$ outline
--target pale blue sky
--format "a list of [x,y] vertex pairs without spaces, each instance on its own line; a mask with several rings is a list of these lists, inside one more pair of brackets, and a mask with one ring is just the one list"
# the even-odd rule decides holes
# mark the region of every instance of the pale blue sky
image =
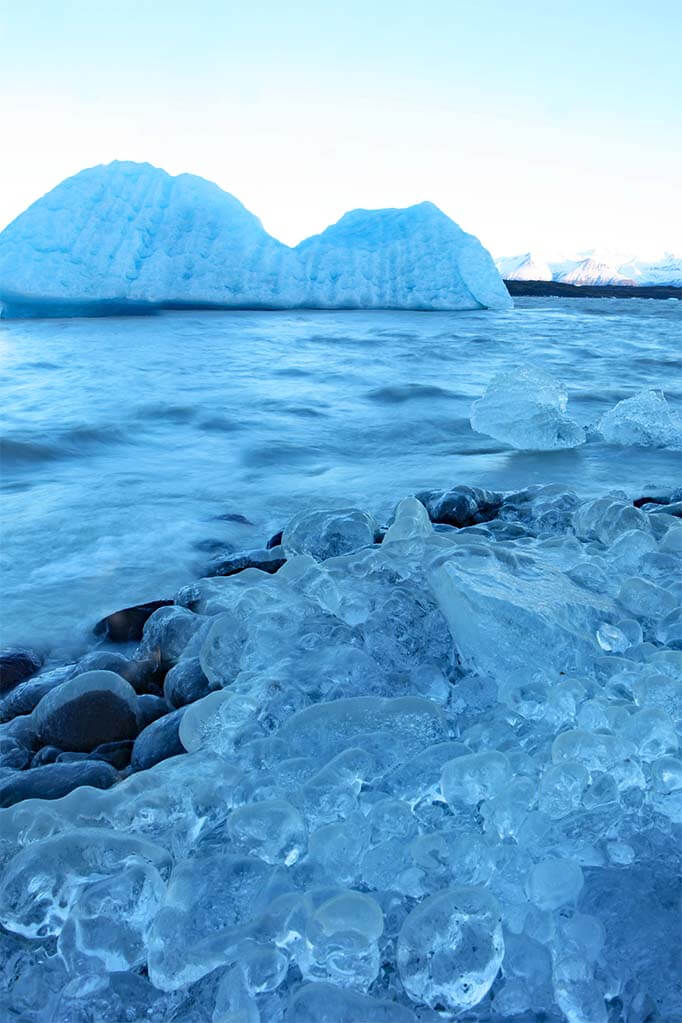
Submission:
[[334,9],[323,3],[223,2],[216,0],[0,0],[0,118],[3,140],[0,164],[0,227],[68,174],[115,158],[151,161],[173,173],[188,171],[206,176],[239,197],[279,239],[292,243],[325,227],[349,208],[404,205],[430,198],[499,255],[536,248],[554,255],[590,247],[645,254],[682,249],[682,0],[577,0],[561,5],[527,0],[346,1]]

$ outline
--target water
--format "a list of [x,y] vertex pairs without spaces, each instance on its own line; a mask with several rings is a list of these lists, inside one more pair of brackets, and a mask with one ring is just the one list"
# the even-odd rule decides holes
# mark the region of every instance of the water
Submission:
[[505,313],[309,312],[176,312],[148,318],[11,321],[0,322],[3,400],[2,640],[74,651],[85,646],[88,627],[103,614],[130,603],[165,597],[206,567],[213,547],[259,545],[300,507],[353,501],[385,518],[397,498],[422,487],[469,483],[507,489],[556,480],[585,495],[619,487],[631,494],[682,483],[682,457],[679,452],[615,447],[593,442],[574,450],[545,453],[518,452],[471,431],[468,410],[495,372],[532,362],[567,382],[570,415],[586,425],[618,401],[647,386],[663,388],[672,406],[682,410],[682,304],[675,301],[549,299],[518,299],[515,311]]

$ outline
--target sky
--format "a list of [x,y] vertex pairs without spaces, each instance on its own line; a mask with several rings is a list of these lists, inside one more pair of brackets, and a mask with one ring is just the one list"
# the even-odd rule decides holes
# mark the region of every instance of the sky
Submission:
[[83,168],[115,159],[148,161],[172,173],[193,172],[210,179],[238,197],[276,237],[290,244],[323,229],[349,209],[402,206],[430,199],[499,256],[532,250],[554,258],[589,249],[650,257],[682,250],[682,0],[598,0],[558,3],[500,0],[346,0],[342,3],[205,0],[0,0],[0,228],[61,180]]

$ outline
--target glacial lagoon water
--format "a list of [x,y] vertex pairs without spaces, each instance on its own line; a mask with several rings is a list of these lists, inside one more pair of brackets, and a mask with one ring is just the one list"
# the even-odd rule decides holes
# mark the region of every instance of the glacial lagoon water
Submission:
[[178,587],[201,574],[213,555],[223,549],[257,546],[302,508],[354,503],[385,519],[398,499],[421,488],[467,483],[506,490],[555,481],[586,496],[620,488],[629,495],[682,484],[682,455],[679,451],[618,447],[592,441],[571,451],[519,452],[471,430],[468,410],[497,371],[537,365],[567,383],[570,416],[586,426],[620,400],[646,387],[661,388],[673,408],[682,412],[682,303],[675,300],[520,299],[512,312],[421,313],[399,312],[170,312],[154,317],[0,321],[2,472],[2,641],[76,652],[88,644],[88,628],[99,616],[126,604],[171,596]]

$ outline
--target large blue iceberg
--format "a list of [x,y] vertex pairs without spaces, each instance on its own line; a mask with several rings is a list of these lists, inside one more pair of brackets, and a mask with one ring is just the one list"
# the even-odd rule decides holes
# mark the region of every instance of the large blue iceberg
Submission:
[[488,251],[430,202],[402,209],[352,211],[322,233],[290,248],[268,235],[259,220],[235,198],[201,177],[185,174],[174,177],[148,164],[116,162],[82,171],[43,196],[0,233],[0,312],[3,316],[76,315],[182,306],[213,306],[223,308],[389,308],[422,310],[505,309],[512,302]]

